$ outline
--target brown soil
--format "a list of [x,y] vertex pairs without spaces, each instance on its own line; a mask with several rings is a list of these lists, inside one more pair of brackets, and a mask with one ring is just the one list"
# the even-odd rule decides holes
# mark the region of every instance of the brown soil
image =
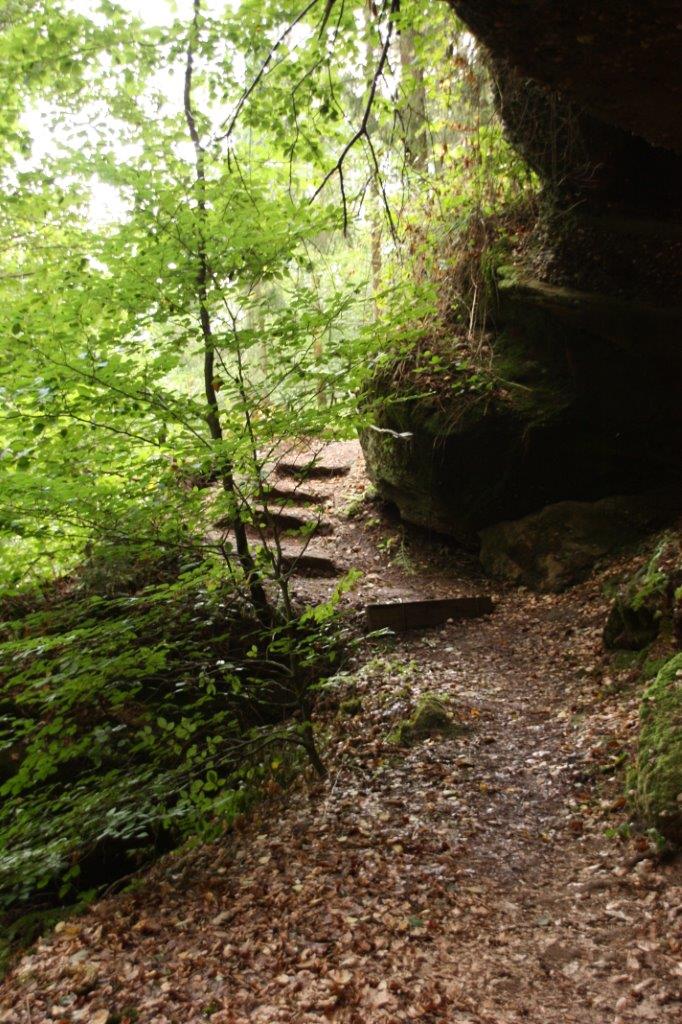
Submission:
[[[682,865],[659,862],[646,835],[608,839],[604,832],[628,822],[620,763],[636,737],[640,684],[632,674],[611,672],[600,638],[608,606],[602,584],[626,568],[623,560],[558,598],[505,591],[493,615],[374,643],[341,679],[320,717],[320,732],[330,777],[322,784],[306,777],[287,793],[272,792],[256,813],[219,843],[165,858],[129,892],[101,901],[80,917],[65,922],[19,962],[0,988],[0,1021],[23,1024],[51,1021],[247,1024],[335,1022],[375,1024],[417,1021],[427,1024],[623,1024],[640,1020],[671,1024],[682,1018]],[[356,447],[343,454],[353,465],[348,476],[305,482],[329,496],[325,509],[335,533],[314,543],[342,567],[358,566],[366,576],[348,600],[359,615],[366,600],[491,592],[469,559],[424,537],[407,537],[366,504],[353,519],[340,514],[366,485]],[[425,693],[437,693],[458,720],[472,727],[453,739],[435,738],[401,749],[388,742],[388,734]],[[302,579],[295,585],[301,597],[320,599],[334,581]],[[351,696],[362,703],[357,714],[343,713],[338,704]]]

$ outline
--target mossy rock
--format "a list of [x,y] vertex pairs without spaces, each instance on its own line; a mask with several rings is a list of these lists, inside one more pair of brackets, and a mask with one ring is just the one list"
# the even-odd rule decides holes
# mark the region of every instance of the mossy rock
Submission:
[[[565,414],[570,404],[561,383],[548,382],[538,375],[537,362],[518,350],[513,340],[497,338],[499,373],[506,383],[490,391],[453,389],[450,398],[437,400],[429,396],[409,397],[390,391],[374,394],[375,429],[367,429],[360,435],[368,471],[382,498],[395,504],[404,520],[474,546],[478,528],[514,514],[521,514],[542,503],[547,490],[543,482],[537,486],[538,466],[554,466],[557,460],[549,458],[560,438],[570,433]],[[453,367],[451,376],[456,380],[458,371]]]
[[604,642],[607,649],[642,650],[655,640],[667,621],[671,627],[677,611],[677,590],[682,582],[682,546],[679,538],[666,534],[658,543],[650,560],[619,592],[611,609],[604,631]]
[[611,656],[610,665],[613,672],[622,672],[640,669],[646,656],[646,652],[627,650],[619,650]]
[[537,512],[517,520],[502,522],[480,531],[481,543],[480,557],[482,565],[491,576],[544,592],[559,592],[585,578],[600,559],[613,555],[658,527],[674,513],[678,498],[662,491],[642,495],[619,495],[592,502],[565,501],[550,505]]
[[644,655],[641,672],[641,676],[644,681],[649,681],[653,680],[667,663],[670,657],[670,652],[664,657],[652,657],[648,656],[648,652],[642,652]]
[[469,371],[462,372],[455,343],[450,364],[445,346],[440,377],[433,387],[411,374],[377,373],[365,395],[365,407],[377,429],[365,429],[361,438],[369,474],[383,498],[395,504],[404,520],[475,546],[478,532],[497,523],[516,519],[563,501],[593,502],[608,496],[679,484],[682,474],[678,379],[652,359],[648,341],[655,335],[660,352],[678,352],[677,339],[682,315],[610,297],[551,286],[505,274],[491,309],[490,358],[469,386]]
[[682,846],[682,654],[677,654],[665,664],[650,687],[644,693],[641,711],[641,728],[637,761],[631,781],[635,792],[636,807],[647,823],[654,827],[673,845]]
[[421,698],[410,718],[401,722],[389,736],[390,741],[402,746],[408,746],[432,737],[449,738],[454,738],[461,735],[466,731],[465,727],[455,721],[448,712],[443,701],[436,696],[428,694]]

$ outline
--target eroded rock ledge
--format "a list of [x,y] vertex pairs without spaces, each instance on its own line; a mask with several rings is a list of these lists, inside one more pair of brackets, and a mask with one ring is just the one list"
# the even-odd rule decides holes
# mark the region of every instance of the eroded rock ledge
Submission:
[[585,501],[659,486],[661,479],[669,483],[682,478],[682,408],[677,387],[682,375],[682,308],[660,309],[653,305],[555,287],[536,281],[507,280],[501,285],[492,370],[502,385],[492,395],[454,397],[447,415],[422,399],[383,407],[380,427],[411,435],[409,439],[369,430],[362,440],[371,474],[382,495],[396,504],[405,520],[471,543],[480,530],[502,520],[516,519],[549,504],[570,499]]

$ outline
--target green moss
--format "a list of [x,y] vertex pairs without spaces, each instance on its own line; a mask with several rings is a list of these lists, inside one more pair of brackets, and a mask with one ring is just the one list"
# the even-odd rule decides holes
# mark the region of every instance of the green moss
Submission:
[[640,651],[616,651],[611,659],[611,667],[614,672],[623,671],[636,668],[642,665],[643,659],[646,655],[646,652]]
[[341,515],[348,519],[354,519],[361,515],[366,510],[369,505],[377,499],[377,490],[372,485],[368,485],[363,492],[354,498],[345,506],[341,510]]
[[467,729],[453,720],[441,699],[433,694],[426,694],[419,701],[411,717],[398,724],[388,737],[389,741],[404,746],[411,745],[434,736],[439,736],[445,738],[453,738],[463,734]]
[[679,542],[667,534],[661,538],[648,562],[622,589],[616,598],[605,627],[604,638],[607,647],[639,650],[649,645],[663,632],[670,628],[671,600],[671,589],[681,569]]
[[354,716],[360,713],[363,707],[361,699],[357,697],[349,698],[341,702],[339,706],[339,714],[350,716]]
[[[659,672],[667,663],[669,659],[668,657],[645,657],[642,667],[642,676],[645,681],[653,679],[657,676]],[[646,655],[646,651],[641,653]]]
[[601,591],[604,596],[609,599],[615,599],[618,594],[623,580],[615,579],[606,579],[601,586]]
[[632,598],[632,606],[634,610],[638,610],[646,606],[651,599],[665,595],[667,580],[666,574],[662,572],[654,572],[649,575],[644,577],[641,584]]
[[677,654],[660,669],[655,680],[644,693],[641,711],[641,728],[637,760],[630,781],[633,788],[637,809],[648,824],[658,830],[667,840],[676,845],[682,844],[682,654]]

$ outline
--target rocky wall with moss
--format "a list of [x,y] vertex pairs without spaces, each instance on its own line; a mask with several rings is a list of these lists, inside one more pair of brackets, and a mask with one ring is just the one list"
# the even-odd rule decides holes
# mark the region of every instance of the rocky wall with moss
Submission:
[[491,361],[484,387],[458,388],[458,370],[453,366],[451,396],[405,398],[378,390],[374,397],[375,428],[365,432],[363,443],[370,473],[382,496],[395,503],[404,519],[474,544],[477,532],[502,520],[516,519],[552,503],[568,500],[595,501],[606,496],[677,484],[682,478],[682,413],[677,382],[682,378],[682,313],[570,290],[510,276],[500,278]]
[[668,638],[672,643],[682,644],[682,535],[667,531],[657,542],[651,556],[641,569],[621,586],[611,609],[604,631],[604,641],[607,649],[642,651],[660,637]]
[[682,654],[677,654],[662,667],[651,686],[644,693],[641,711],[641,728],[636,762],[630,777],[631,792],[636,809],[645,823],[656,829],[671,845],[682,845]]
[[[414,395],[378,378],[372,400],[374,426],[362,438],[369,470],[381,494],[396,505],[404,519],[477,545],[477,533],[501,522],[515,521],[561,502],[590,502],[657,489],[682,492],[682,405],[678,396],[682,373],[682,140],[679,136],[679,76],[670,41],[680,31],[669,4],[658,2],[624,19],[621,5],[609,2],[596,11],[583,0],[569,8],[536,0],[512,4],[452,0],[452,6],[487,48],[509,138],[542,180],[543,196],[536,223],[508,265],[496,267],[486,326],[490,336],[486,387],[458,387],[457,361],[453,359],[451,396]],[[561,556],[561,527],[539,538],[540,545],[552,542]],[[597,507],[592,515],[598,535],[609,527]]]

